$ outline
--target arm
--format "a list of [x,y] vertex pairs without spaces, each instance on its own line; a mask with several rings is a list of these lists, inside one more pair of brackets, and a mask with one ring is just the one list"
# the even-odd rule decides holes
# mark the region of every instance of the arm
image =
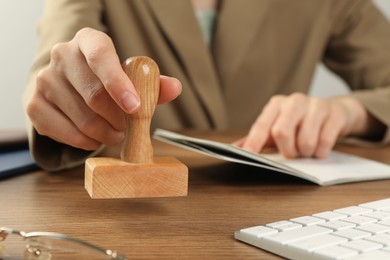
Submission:
[[[326,66],[343,78],[352,89],[351,97],[358,101],[366,111],[366,120],[362,120],[361,125],[367,130],[357,135],[363,140],[384,144],[390,142],[390,95],[390,24],[388,20],[373,4],[371,1],[365,0],[353,1],[354,5],[346,7],[348,14],[339,18],[334,21],[334,32],[331,38],[323,60]],[[379,127],[378,121],[382,124],[382,128]]]
[[350,6],[347,1],[339,5],[346,4],[332,17],[334,31],[330,38],[325,55],[324,62],[334,71],[343,77],[349,84],[353,90],[352,94],[348,96],[329,99],[319,99],[300,94],[293,94],[289,96],[276,96],[269,101],[251,128],[247,136],[235,143],[246,149],[257,152],[262,150],[266,145],[275,145],[281,153],[287,157],[326,157],[339,137],[351,136],[367,140],[385,143],[390,141],[388,131],[390,123],[390,114],[385,111],[390,111],[390,27],[388,22],[373,6],[369,1],[363,0],[361,1],[352,1]]
[[[27,87],[24,94],[24,103],[25,108],[34,95],[36,88],[36,77],[40,71],[49,65],[50,59],[50,51],[55,44],[69,41],[73,38],[77,31],[87,26],[98,30],[105,31],[105,27],[100,21],[100,19],[103,7],[100,1],[88,1],[46,0],[45,3],[43,15],[38,25],[39,43],[38,49],[29,76]],[[79,164],[88,156],[93,152],[87,151],[73,148],[73,147],[59,143],[48,137],[38,133],[31,122],[28,117],[27,123],[29,131],[29,139],[30,147],[33,157],[41,167],[50,170],[58,170],[72,167]]]
[[[84,159],[98,150],[104,145],[114,145],[120,143],[124,136],[124,113],[134,113],[139,109],[140,103],[138,95],[132,83],[123,70],[113,42],[108,35],[103,32],[105,28],[100,22],[103,7],[96,1],[56,1],[47,1],[47,8],[40,29],[42,43],[37,61],[34,66],[25,98],[26,110],[31,122],[30,144],[34,157],[39,165],[48,170],[58,170],[71,167],[83,163]],[[161,77],[161,89],[159,103],[167,102],[173,99],[180,93],[181,87],[177,80],[166,77]]]

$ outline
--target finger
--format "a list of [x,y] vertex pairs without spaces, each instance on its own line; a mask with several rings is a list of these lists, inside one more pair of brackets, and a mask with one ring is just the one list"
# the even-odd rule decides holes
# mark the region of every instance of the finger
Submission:
[[[47,76],[38,76],[46,79],[40,81],[37,88],[39,93],[45,98],[47,102],[51,103],[53,107],[57,107],[78,129],[81,132],[85,135],[101,143],[108,145],[113,145],[122,141],[124,137],[124,132],[116,130],[103,118],[90,109],[76,90],[65,79],[58,76],[54,77],[54,74],[50,72],[50,66],[47,73],[45,71],[41,72]],[[123,111],[118,114],[123,117]]]
[[336,109],[332,109],[331,113],[330,113],[328,118],[325,122],[321,130],[319,137],[318,145],[315,153],[315,157],[320,158],[326,158],[334,146],[345,124],[345,118],[342,113]]
[[131,81],[123,70],[114,46],[110,38],[106,34],[89,28],[84,28],[77,33],[75,37],[76,44],[85,57],[87,63],[93,72],[102,83],[105,88],[118,105],[126,112],[131,114],[137,111],[140,106],[140,99]]
[[270,134],[271,128],[274,122],[278,116],[280,111],[280,104],[283,102],[284,98],[283,96],[274,96],[266,105],[257,119],[251,127],[249,132],[245,139],[240,143],[242,148],[253,152],[260,152],[263,148],[266,143],[270,138]]
[[[64,74],[67,81],[69,81],[71,86],[77,91],[89,108],[106,120],[115,129],[119,131],[124,131],[125,127],[125,123],[122,110],[115,102],[108,93],[101,82],[91,70],[86,62],[84,57],[78,48],[71,48],[66,44],[58,44],[52,51],[52,61],[50,66],[54,67],[53,70],[57,70],[59,74]],[[54,57],[60,56],[58,60]]]
[[158,102],[158,104],[163,104],[171,101],[181,94],[182,88],[182,86],[179,80],[175,78],[164,76],[160,76],[160,94]]
[[[74,147],[80,148],[86,150],[95,150],[99,148],[101,144],[95,140],[90,138],[85,135],[75,127],[73,123],[62,113],[54,107],[48,102],[39,94],[35,94],[32,100],[27,107],[27,112],[35,128],[40,135],[46,136],[61,143],[64,143]],[[47,120],[48,117],[52,120]]]
[[263,147],[264,148],[275,148],[276,146],[276,144],[271,136],[270,135]]
[[[262,152],[260,151],[265,148],[269,148],[276,147],[276,145],[270,135],[269,137],[263,146],[258,152]],[[233,145],[242,148],[244,143],[245,143],[247,136],[245,136],[231,143]]]
[[320,99],[316,98],[311,98],[309,102],[309,107],[299,128],[297,139],[297,148],[300,155],[304,157],[313,157],[318,145],[320,131],[328,115],[329,111],[329,105],[324,101]]
[[236,139],[233,143],[232,141],[232,145],[239,147],[242,147],[247,137],[248,136],[246,136],[241,138],[237,140]]
[[289,96],[281,106],[281,110],[279,115],[277,119],[271,129],[272,137],[280,153],[287,158],[293,158],[298,156],[298,151],[296,147],[296,135],[299,125],[302,121],[305,115],[305,111],[307,107],[308,100],[306,96],[300,93],[296,93]]

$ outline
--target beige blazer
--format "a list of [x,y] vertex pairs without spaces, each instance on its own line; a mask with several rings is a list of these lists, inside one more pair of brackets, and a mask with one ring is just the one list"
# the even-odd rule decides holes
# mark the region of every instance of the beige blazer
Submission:
[[[322,61],[349,84],[354,96],[362,102],[370,112],[385,124],[390,126],[390,24],[369,0],[224,0],[221,5],[211,48],[206,45],[189,0],[46,0],[46,6],[39,27],[40,43],[25,95],[26,102],[35,86],[35,75],[41,68],[49,63],[49,53],[52,46],[59,42],[69,41],[79,29],[89,26],[104,31],[111,36],[122,61],[131,56],[144,55],[152,57],[159,65],[162,74],[176,77],[183,83],[183,92],[175,102],[158,107],[153,120],[153,126],[168,129],[193,128],[208,129],[229,129],[233,128],[248,129],[272,95],[308,91],[317,63]],[[83,162],[89,153],[57,143],[32,131],[29,139],[34,157],[41,166],[51,171],[72,167]],[[390,141],[389,130],[381,142]]]

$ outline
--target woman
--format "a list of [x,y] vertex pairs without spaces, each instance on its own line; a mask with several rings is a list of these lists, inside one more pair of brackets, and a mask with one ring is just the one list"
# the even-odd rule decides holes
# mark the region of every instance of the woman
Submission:
[[[139,109],[140,102],[131,82],[119,66],[129,56],[147,55],[154,59],[160,67],[161,75],[160,103],[153,120],[153,126],[168,129],[194,128],[207,129],[247,128],[248,134],[235,144],[257,153],[268,145],[275,145],[285,157],[326,157],[339,137],[357,137],[362,140],[379,143],[389,143],[390,107],[390,27],[386,19],[369,0],[320,0],[226,1],[140,0],[94,1],[48,0],[39,29],[41,42],[25,96],[26,109],[33,126],[30,137],[32,152],[38,163],[47,170],[59,170],[77,165],[104,145],[113,145],[121,142],[124,136],[124,112],[133,113]],[[321,61],[347,82],[352,91],[350,95],[325,99],[306,96],[316,64]]]

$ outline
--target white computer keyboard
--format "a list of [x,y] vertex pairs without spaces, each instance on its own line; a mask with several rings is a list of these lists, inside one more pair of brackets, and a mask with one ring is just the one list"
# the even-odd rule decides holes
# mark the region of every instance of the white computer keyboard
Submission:
[[390,198],[381,200],[374,201],[358,205],[290,219],[253,227],[242,229],[235,232],[235,238],[246,243],[284,257],[291,259],[369,259],[377,260],[384,259],[390,260]]

